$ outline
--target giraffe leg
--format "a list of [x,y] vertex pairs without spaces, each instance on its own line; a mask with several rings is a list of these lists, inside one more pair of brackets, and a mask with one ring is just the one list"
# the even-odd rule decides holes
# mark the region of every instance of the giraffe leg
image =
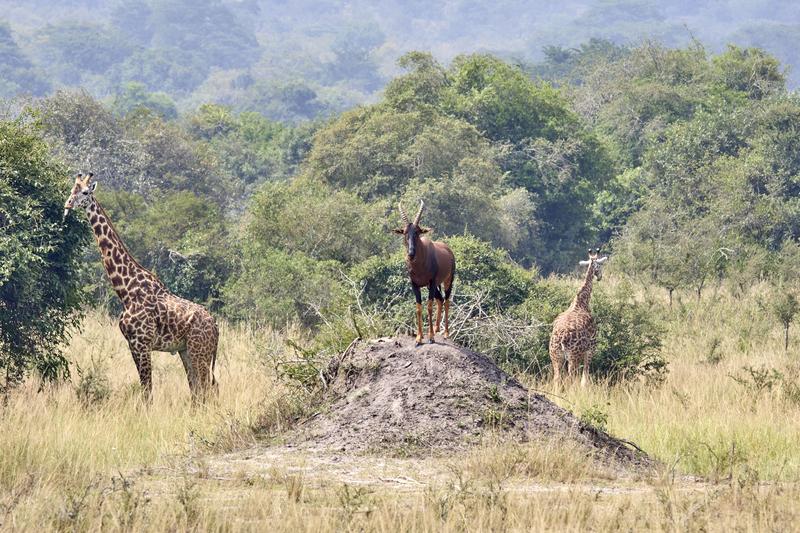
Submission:
[[194,359],[190,354],[188,348],[178,351],[185,370],[189,387],[193,400],[195,399],[198,391],[198,377],[197,368],[193,360]]
[[573,352],[566,352],[565,355],[567,362],[568,375],[570,378],[570,380],[574,379],[576,375],[578,360]]
[[126,339],[138,373],[145,401],[149,403],[152,397],[152,381],[151,352],[154,324],[150,321],[142,318],[140,313],[126,309],[121,316],[119,323],[120,331]]
[[549,352],[551,360],[553,375],[553,380],[557,391],[560,387],[561,381],[561,369],[563,361],[563,352],[557,340],[551,339]]
[[131,353],[135,363],[139,376],[140,382],[145,399],[148,404],[152,401],[152,376],[151,355],[149,351],[144,349],[138,349],[131,346]]
[[[213,373],[218,345],[218,330],[212,317],[208,316],[201,319],[196,317],[188,335],[185,356],[188,361],[187,375],[192,393],[193,402],[204,401],[217,390],[217,384]],[[189,370],[191,367],[192,371],[190,376]],[[184,358],[184,352],[180,357]]]
[[581,382],[581,386],[584,387],[589,383],[589,369],[590,361],[594,353],[590,350],[587,350],[583,356],[583,368]]

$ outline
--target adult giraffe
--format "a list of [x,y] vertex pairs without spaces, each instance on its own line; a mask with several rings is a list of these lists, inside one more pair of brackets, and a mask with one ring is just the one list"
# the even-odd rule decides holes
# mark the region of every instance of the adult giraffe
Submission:
[[151,351],[179,352],[186,373],[193,401],[201,399],[217,387],[214,371],[218,340],[218,328],[212,315],[203,307],[172,294],[157,276],[140,265],[129,253],[105,212],[94,196],[97,183],[91,181],[93,174],[89,173],[85,178],[79,173],[64,207],[64,218],[75,206],[84,209],[96,239],[107,276],[123,305],[124,310],[120,318],[119,327],[127,341],[139,375],[146,399],[150,400],[152,393]]
[[584,282],[568,309],[559,315],[554,322],[549,344],[549,352],[553,368],[553,376],[556,386],[559,386],[561,378],[561,368],[566,358],[569,377],[574,376],[579,364],[583,363],[581,385],[585,386],[588,381],[589,364],[594,354],[596,343],[596,327],[589,306],[593,285],[593,278],[601,281],[603,264],[608,258],[599,256],[599,248],[593,252],[590,248],[588,260],[580,261],[580,265],[587,266]]

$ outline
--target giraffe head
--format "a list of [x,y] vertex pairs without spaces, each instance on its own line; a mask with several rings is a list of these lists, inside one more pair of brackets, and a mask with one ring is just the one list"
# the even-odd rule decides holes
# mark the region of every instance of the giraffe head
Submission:
[[71,191],[70,195],[66,201],[64,207],[64,219],[70,210],[76,207],[86,208],[90,203],[97,185],[97,182],[90,182],[93,176],[92,172],[85,176],[79,173],[75,178],[75,182]]
[[408,217],[401,204],[398,205],[402,220],[403,226],[393,230],[396,234],[403,235],[408,257],[409,259],[413,259],[416,254],[416,249],[422,234],[429,232],[429,228],[419,226],[423,211],[425,206],[423,201],[421,201],[419,210],[416,215],[413,222],[409,222]]
[[592,273],[599,282],[602,278],[602,274],[603,264],[607,261],[608,257],[606,256],[600,257],[600,249],[598,248],[594,250],[589,249],[589,259],[580,261],[579,264],[582,266],[589,266],[592,271]]

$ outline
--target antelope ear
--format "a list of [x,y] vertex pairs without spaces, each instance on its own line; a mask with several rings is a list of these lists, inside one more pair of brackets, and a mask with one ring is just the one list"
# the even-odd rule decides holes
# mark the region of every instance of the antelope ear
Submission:
[[419,233],[422,234],[428,233],[431,229],[432,228],[420,227],[419,228]]
[[590,261],[585,260],[581,260],[580,262],[579,260],[579,265],[584,266],[586,266],[590,264]]
[[402,235],[406,232],[403,231],[405,230],[401,228],[396,228],[392,230],[392,232],[397,234]]
[[598,264],[602,264],[608,260],[608,257],[606,256],[603,257],[596,260],[596,261]]

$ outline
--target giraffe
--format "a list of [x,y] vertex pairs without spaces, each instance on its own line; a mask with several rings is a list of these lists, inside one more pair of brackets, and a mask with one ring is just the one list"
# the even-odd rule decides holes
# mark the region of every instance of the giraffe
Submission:
[[592,290],[593,278],[601,281],[603,264],[609,258],[599,257],[600,249],[593,251],[589,249],[589,260],[580,261],[579,265],[588,266],[583,284],[568,309],[560,314],[554,321],[549,346],[549,352],[553,368],[553,376],[557,387],[560,383],[562,366],[566,358],[569,376],[573,377],[582,359],[583,366],[581,383],[584,387],[588,381],[589,364],[596,346],[596,327],[589,306]]
[[218,390],[214,372],[218,340],[218,329],[213,317],[204,307],[176,296],[169,291],[157,276],[140,265],[129,253],[107,214],[94,196],[97,185],[91,173],[84,177],[79,173],[64,207],[64,218],[75,207],[81,207],[85,212],[94,234],[108,278],[124,309],[119,321],[119,327],[127,342],[136,367],[146,400],[150,401],[152,394],[151,351],[161,351],[179,354],[186,373],[193,402],[203,398],[211,391]]

